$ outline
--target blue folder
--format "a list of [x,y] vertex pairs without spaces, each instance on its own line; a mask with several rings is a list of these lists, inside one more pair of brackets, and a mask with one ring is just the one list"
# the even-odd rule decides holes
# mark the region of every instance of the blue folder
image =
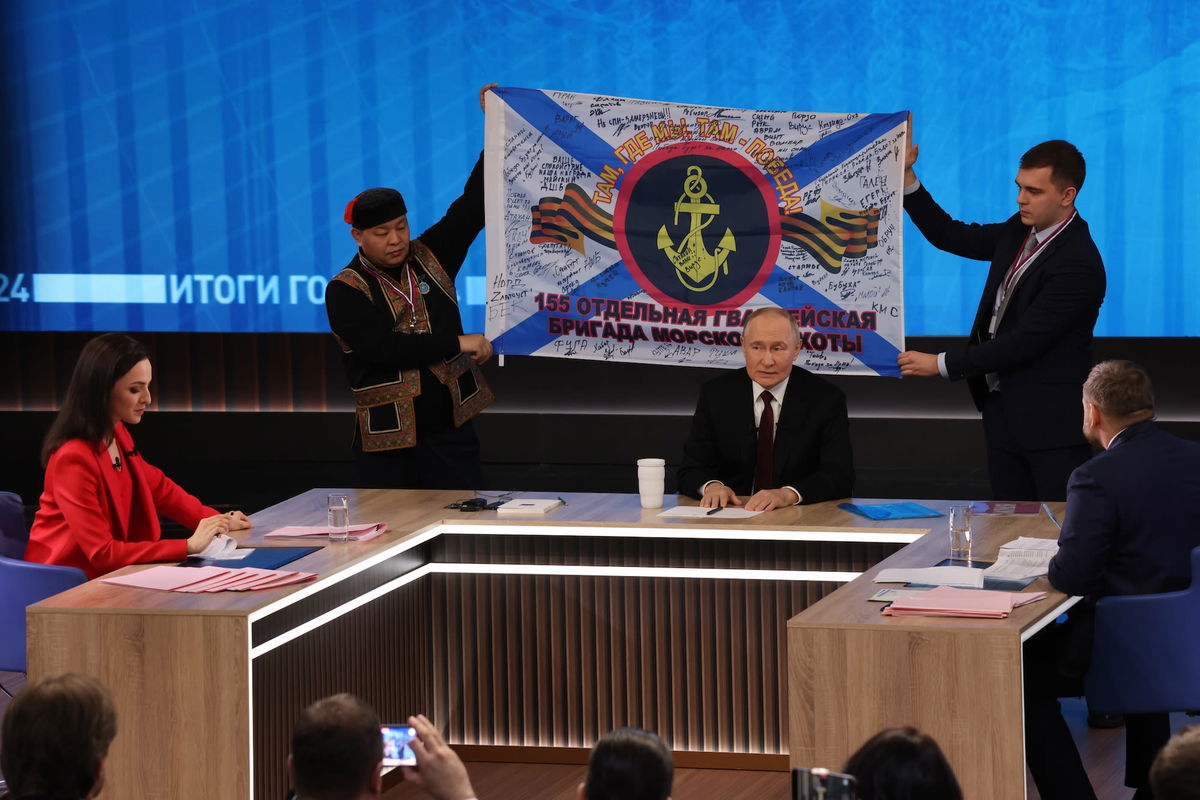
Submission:
[[874,520],[910,519],[917,518],[942,517],[944,514],[915,502],[900,502],[898,503],[864,504],[842,503],[837,507],[850,512]]
[[228,568],[251,567],[263,569],[276,569],[320,549],[320,547],[258,547],[254,552],[242,559],[223,560],[203,559],[191,555],[181,564],[185,566],[216,566]]

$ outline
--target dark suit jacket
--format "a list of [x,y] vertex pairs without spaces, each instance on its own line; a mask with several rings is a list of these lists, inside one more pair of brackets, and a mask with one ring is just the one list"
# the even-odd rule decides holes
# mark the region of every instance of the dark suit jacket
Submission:
[[[854,475],[846,402],[842,391],[800,367],[793,367],[777,424],[774,448],[774,470],[777,486],[794,486],[807,504],[851,495]],[[702,387],[678,476],[679,492],[699,498],[703,484],[711,480],[720,480],[740,495],[750,495],[755,471],[757,438],[750,378],[743,368],[706,382]]]
[[946,366],[951,379],[966,378],[977,408],[981,409],[988,392],[984,375],[994,372],[999,375],[1003,414],[1023,450],[1058,448],[1084,444],[1081,429],[1081,388],[1092,365],[1092,332],[1107,285],[1101,258],[1083,218],[1076,216],[1040,253],[1017,284],[994,339],[987,335],[996,293],[1021,248],[1029,229],[1016,214],[1003,223],[980,225],[953,220],[922,187],[904,198],[904,207],[927,240],[936,247],[959,256],[992,262],[967,345],[946,352]]
[[1200,505],[1200,444],[1183,440],[1159,430],[1152,421],[1143,421],[1124,430],[1107,449],[1076,469],[1069,480],[1066,514],[1059,540],[1059,550],[1049,565],[1050,584],[1068,594],[1094,597],[1164,592],[1186,587],[1190,578],[1190,552],[1200,544],[1200,525],[1195,514]]

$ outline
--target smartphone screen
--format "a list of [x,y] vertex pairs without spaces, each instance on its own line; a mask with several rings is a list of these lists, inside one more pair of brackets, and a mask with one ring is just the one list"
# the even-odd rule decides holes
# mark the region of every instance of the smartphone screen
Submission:
[[856,782],[853,776],[831,772],[826,769],[793,768],[792,773],[792,800],[856,800]]
[[409,742],[416,737],[415,728],[403,725],[386,725],[381,727],[384,754],[382,762],[384,766],[413,766],[417,763]]

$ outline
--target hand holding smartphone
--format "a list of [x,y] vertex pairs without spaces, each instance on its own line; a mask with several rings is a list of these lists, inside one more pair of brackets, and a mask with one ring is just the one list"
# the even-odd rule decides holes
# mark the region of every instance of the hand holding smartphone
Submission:
[[384,753],[382,764],[387,767],[404,766],[416,766],[416,759],[409,742],[418,736],[414,727],[405,725],[383,725],[381,729]]

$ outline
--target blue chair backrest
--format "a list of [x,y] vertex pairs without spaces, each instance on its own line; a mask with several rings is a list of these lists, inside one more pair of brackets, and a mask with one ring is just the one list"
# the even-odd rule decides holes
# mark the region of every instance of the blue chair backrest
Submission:
[[20,496],[10,492],[0,492],[0,555],[19,560],[23,558],[28,538],[28,531],[25,525],[24,516],[24,506]]
[[83,570],[73,567],[47,565],[16,560],[0,556],[0,670],[26,673],[26,607],[85,582],[87,578]]
[[1086,678],[1086,690],[1090,712],[1096,713],[1139,713],[1200,710],[1200,546],[1191,552],[1192,582],[1187,590],[1157,594],[1107,597],[1099,600],[1096,607],[1092,663]]

